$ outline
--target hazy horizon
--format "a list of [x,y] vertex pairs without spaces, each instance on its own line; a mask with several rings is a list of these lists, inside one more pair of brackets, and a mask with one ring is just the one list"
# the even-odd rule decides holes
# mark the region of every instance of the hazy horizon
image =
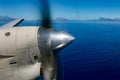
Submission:
[[[58,17],[62,17],[70,20],[84,20],[95,19],[99,19],[100,17],[109,18],[120,18],[120,1],[118,0],[113,0],[115,1],[111,0],[68,0],[70,1],[66,0],[50,0],[50,7],[51,9],[52,19],[54,19]],[[32,20],[32,19],[34,20],[42,18],[40,16],[41,11],[40,13],[40,0],[0,0],[0,16],[7,16],[5,15],[12,17],[19,18],[23,18],[28,20]]]
[[[100,18],[92,19],[86,19],[84,20],[78,19],[82,21],[91,20],[119,20],[120,22],[120,18],[114,18],[102,17],[98,17]],[[11,19],[18,19],[16,17],[6,16],[0,16],[0,20]],[[51,20],[79,20],[77,19],[70,19],[62,17],[58,17],[54,19]],[[29,20],[27,21],[31,20],[29,21],[34,20],[42,20],[40,19],[26,19],[22,18],[25,20]]]

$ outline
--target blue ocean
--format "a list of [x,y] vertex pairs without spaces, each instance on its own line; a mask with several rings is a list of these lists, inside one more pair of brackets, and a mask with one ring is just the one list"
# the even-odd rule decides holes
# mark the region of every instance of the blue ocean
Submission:
[[[71,34],[76,38],[74,42],[64,49],[59,52],[58,53],[58,62],[59,66],[58,67],[59,71],[58,74],[59,80],[120,80],[120,23],[118,22],[103,22],[77,21],[54,21],[53,23],[53,27],[56,29],[65,31]],[[39,25],[39,22],[24,22],[20,25],[27,25],[34,26]]]
[[75,36],[76,39],[75,40],[72,44],[63,50],[59,52],[58,56],[59,56],[60,71],[59,74],[60,80],[120,80],[120,23],[118,22],[85,22],[75,21],[72,21],[68,22],[62,22],[56,23],[56,28],[66,31],[70,33]]

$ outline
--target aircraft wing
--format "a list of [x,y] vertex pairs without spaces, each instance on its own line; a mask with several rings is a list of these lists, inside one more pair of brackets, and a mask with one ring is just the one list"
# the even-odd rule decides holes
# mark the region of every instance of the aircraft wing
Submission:
[[25,20],[23,19],[18,19],[14,20],[0,27],[5,27],[3,28],[7,27],[5,28],[15,27],[21,23],[21,22]]

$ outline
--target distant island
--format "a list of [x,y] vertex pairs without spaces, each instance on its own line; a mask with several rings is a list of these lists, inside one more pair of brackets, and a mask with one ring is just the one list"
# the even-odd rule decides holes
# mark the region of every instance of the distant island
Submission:
[[[93,19],[85,20],[70,20],[66,18],[62,17],[58,17],[53,20],[55,21],[90,21],[94,22],[92,21],[97,22],[101,21],[108,22],[120,22],[120,18],[107,18],[101,17],[97,19]],[[13,18],[8,16],[0,16],[0,21],[11,21],[16,19],[17,18]],[[38,20],[24,20],[26,21],[30,21],[28,22],[35,21],[42,21],[40,19]]]
[[0,16],[0,21],[9,21],[14,20],[16,19],[8,16]]
[[54,20],[61,21],[68,21],[68,19],[60,17],[59,17]]
[[101,17],[97,19],[93,19],[85,20],[71,20],[64,18],[60,18],[62,17],[54,19],[57,21],[94,21],[98,22],[98,21],[111,22],[120,22],[120,18],[107,18]]
[[105,23],[105,21],[109,22],[107,21],[112,22],[120,22],[120,18],[107,18],[101,17],[98,19],[92,19],[94,20],[90,19],[92,20],[86,20],[89,21],[104,21]]

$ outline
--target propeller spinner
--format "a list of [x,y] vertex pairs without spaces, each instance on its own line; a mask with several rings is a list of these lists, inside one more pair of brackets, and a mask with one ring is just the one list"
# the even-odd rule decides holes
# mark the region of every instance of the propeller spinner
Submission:
[[41,10],[42,14],[41,16],[42,18],[42,28],[39,29],[38,36],[39,47],[41,55],[42,68],[42,72],[43,74],[44,80],[57,80],[57,63],[58,65],[56,58],[57,60],[56,52],[61,49],[65,47],[71,43],[75,38],[71,35],[62,31],[54,30],[52,27],[50,9],[48,0],[41,0],[42,4],[41,3],[42,7],[42,12]]

